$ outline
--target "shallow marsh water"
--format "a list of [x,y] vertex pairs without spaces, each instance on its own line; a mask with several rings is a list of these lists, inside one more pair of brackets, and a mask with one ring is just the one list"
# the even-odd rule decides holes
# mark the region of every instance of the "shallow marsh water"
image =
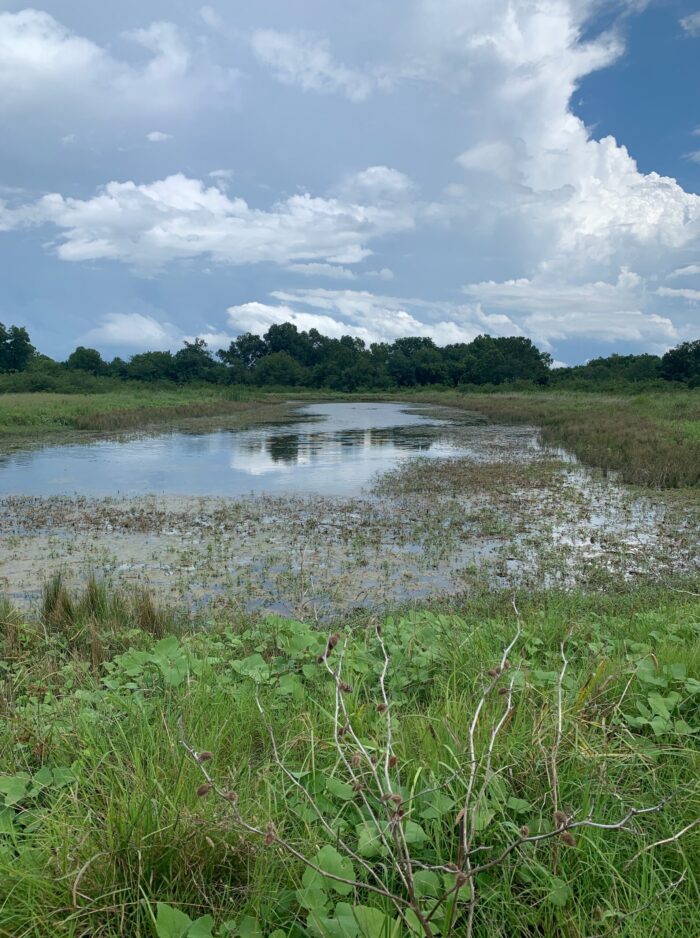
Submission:
[[[191,485],[189,496],[164,484],[166,495],[92,497],[89,486],[79,495],[6,494],[0,505],[0,589],[20,604],[37,600],[44,579],[60,570],[73,583],[93,572],[114,584],[142,584],[167,599],[214,610],[219,606],[268,610],[304,616],[464,594],[487,581],[504,586],[582,585],[602,589],[620,576],[656,579],[698,569],[698,506],[666,496],[635,493],[539,444],[535,428],[485,425],[442,407],[411,412],[400,405],[316,404],[302,409],[290,423],[233,432],[225,430],[186,434],[202,467],[202,445],[219,470],[212,473],[219,485],[233,453],[244,459],[234,469],[246,473],[247,494],[224,498],[202,478]],[[166,443],[185,445],[176,433],[129,440],[136,453]],[[46,459],[61,446],[31,454]]]
[[433,414],[420,413],[397,403],[322,403],[297,407],[288,421],[243,429],[198,427],[195,421],[188,429],[163,433],[52,446],[0,456],[0,494],[51,496],[57,495],[132,496],[155,494],[235,497],[250,494],[290,494],[357,495],[376,473],[392,469],[412,454],[442,457],[457,454],[458,448],[439,437],[447,422]]

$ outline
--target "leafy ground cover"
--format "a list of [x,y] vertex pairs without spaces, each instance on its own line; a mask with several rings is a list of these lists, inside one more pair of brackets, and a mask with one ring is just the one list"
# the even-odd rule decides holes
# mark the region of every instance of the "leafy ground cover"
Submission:
[[94,580],[77,596],[54,579],[35,618],[2,609],[0,683],[0,934],[16,936],[207,936],[614,935],[696,935],[700,864],[699,789],[700,596],[692,583],[665,589],[640,585],[601,593],[474,594],[470,602],[343,619],[326,626],[274,617],[230,616],[195,622],[156,606],[147,594],[109,592]]

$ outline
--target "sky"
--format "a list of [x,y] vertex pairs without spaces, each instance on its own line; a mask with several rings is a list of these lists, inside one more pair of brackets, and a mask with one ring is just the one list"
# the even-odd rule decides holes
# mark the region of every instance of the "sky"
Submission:
[[442,345],[484,335],[526,335],[561,363],[576,364],[599,355],[662,351],[700,335],[700,8],[698,0],[231,0],[201,4],[184,0],[122,0],[118,5],[82,0],[37,0],[37,6],[0,1],[0,322],[25,325],[40,352],[64,359],[77,344],[95,346],[108,358],[171,347],[201,335],[214,351],[242,332],[260,333],[285,320],[333,336],[351,334],[372,342],[422,334]]

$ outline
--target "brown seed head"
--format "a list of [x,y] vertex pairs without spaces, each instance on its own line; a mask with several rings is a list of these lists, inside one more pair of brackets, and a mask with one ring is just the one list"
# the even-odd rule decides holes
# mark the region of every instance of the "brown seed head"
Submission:
[[198,797],[203,797],[207,795],[213,788],[212,784],[208,783],[204,783],[198,787],[196,793]]
[[265,846],[269,846],[273,844],[275,840],[275,833],[268,832],[265,836],[264,841]]
[[403,799],[401,795],[397,793],[395,793],[391,795],[391,800],[398,805],[400,805],[403,803]]
[[335,648],[340,640],[340,636],[336,634],[332,634],[328,640],[328,649],[329,651]]
[[201,762],[209,761],[213,758],[213,754],[209,751],[205,751],[198,754],[198,761]]
[[364,787],[361,781],[357,780],[359,781],[354,782],[352,786],[353,790],[356,792],[360,792],[363,788]]
[[447,864],[447,868],[454,872],[458,872],[459,868],[455,863],[451,862]]
[[527,825],[523,825],[520,829],[520,833],[522,837],[528,837],[530,832],[528,827]]
[[501,687],[498,689],[498,693],[500,696],[504,696],[508,694],[508,688],[504,686],[505,687]]
[[233,791],[227,791],[224,796],[226,800],[232,803],[236,803],[238,800],[238,796],[237,792]]
[[487,675],[492,678],[494,678],[498,677],[500,673],[499,669],[494,668],[487,670]]
[[317,664],[322,664],[326,661],[326,656],[322,654],[318,656],[316,660]]
[[561,835],[561,840],[568,846],[572,848],[577,846],[577,842],[574,836],[568,831],[564,831]]
[[353,755],[351,761],[351,765],[354,767],[359,767],[362,761],[362,755],[358,752]]
[[455,885],[459,888],[463,887],[467,883],[468,879],[466,875],[462,871],[456,875]]
[[388,763],[390,768],[394,768],[397,764],[398,760],[396,756],[392,755],[389,759]]
[[558,810],[554,812],[554,822],[557,828],[562,827],[567,823],[567,815],[562,811]]
[[339,685],[341,692],[346,693],[352,693],[353,689],[351,685],[346,682],[341,682]]
[[386,712],[388,708],[386,704],[382,702],[378,704],[376,708],[378,713],[382,713]]

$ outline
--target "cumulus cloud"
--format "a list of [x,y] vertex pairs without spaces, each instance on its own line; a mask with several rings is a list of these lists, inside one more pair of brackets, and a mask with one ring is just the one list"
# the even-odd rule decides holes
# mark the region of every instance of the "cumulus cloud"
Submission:
[[172,135],[164,132],[158,131],[151,131],[146,135],[148,142],[164,142],[173,139]]
[[197,335],[189,335],[172,323],[161,321],[150,315],[132,312],[133,313],[115,313],[104,316],[98,325],[81,336],[78,342],[105,349],[125,349],[132,353],[156,350],[175,350],[181,348],[185,341],[192,342],[196,339],[203,340],[209,348],[214,351],[231,343],[233,336],[209,324]]
[[[439,345],[471,341],[476,335],[486,332],[498,335],[520,334],[520,328],[505,314],[485,315],[479,306],[458,305],[447,303],[428,303],[422,300],[374,294],[368,291],[350,290],[331,290],[316,288],[290,291],[274,291],[271,295],[277,304],[245,304],[247,315],[265,315],[267,323],[290,321],[307,323],[302,328],[316,328],[324,334],[335,336],[347,334],[361,338],[368,342],[391,342],[398,338],[421,336],[432,338]],[[232,325],[237,325],[241,307],[232,307],[229,311]]]
[[684,16],[680,21],[682,27],[689,36],[700,36],[700,11]]
[[[644,283],[639,274],[624,268],[614,282],[573,283],[553,280],[543,276],[498,282],[491,281],[472,284],[464,288],[465,293],[488,309],[504,309],[517,320],[527,335],[549,348],[554,340],[582,338],[597,339],[603,342],[646,342],[664,348],[679,338],[679,333],[670,318],[643,309],[649,304]],[[655,292],[664,296],[662,289]]]
[[146,63],[136,64],[116,57],[106,48],[72,31],[48,13],[35,9],[25,9],[15,13],[0,13],[0,113],[10,113],[25,118],[36,112],[57,114],[56,107],[64,108],[74,119],[77,113],[86,113],[93,119],[113,119],[121,108],[130,112],[173,111],[194,104],[204,94],[224,90],[235,77],[235,72],[218,68],[194,53],[185,35],[172,23],[156,22],[145,28],[130,31],[124,38],[149,52]]
[[327,41],[300,33],[282,32],[270,29],[256,30],[251,37],[251,45],[256,56],[264,64],[270,67],[278,80],[284,84],[297,85],[306,91],[314,91],[326,93],[340,93],[352,101],[359,102],[366,100],[376,87],[378,81],[371,75],[348,67],[334,60]]
[[182,333],[170,323],[161,323],[153,317],[137,313],[116,313],[105,316],[101,323],[83,335],[79,341],[88,344],[103,347],[116,347],[143,350],[166,349],[178,346],[182,343]]
[[[92,198],[81,200],[54,193],[11,210],[0,202],[0,229],[33,225],[53,225],[60,231],[55,253],[65,261],[107,260],[120,261],[141,270],[155,270],[173,260],[206,257],[222,263],[251,264],[266,261],[284,265],[296,262],[355,264],[371,253],[366,243],[384,235],[405,231],[414,227],[415,205],[396,196],[401,175],[380,166],[370,203],[337,197],[325,198],[306,194],[294,195],[266,210],[252,208],[241,198],[231,198],[217,186],[208,187],[201,181],[176,174],[150,184],[110,182]],[[366,174],[373,170],[360,174],[357,190],[362,191]]]

